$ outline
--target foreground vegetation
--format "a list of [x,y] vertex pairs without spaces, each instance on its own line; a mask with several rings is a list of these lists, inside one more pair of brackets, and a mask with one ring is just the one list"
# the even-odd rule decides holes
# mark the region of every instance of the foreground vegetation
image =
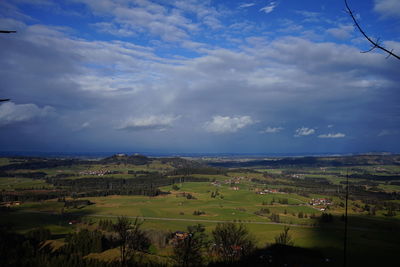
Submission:
[[[139,265],[158,266],[239,265],[251,262],[255,266],[305,265],[310,266],[343,266],[344,195],[347,175],[350,184],[348,252],[348,266],[395,265],[398,247],[400,216],[400,156],[364,156],[350,157],[237,160],[221,159],[148,158],[140,155],[116,155],[109,158],[98,160],[23,158],[2,158],[0,167],[1,213],[1,254],[9,255],[1,260],[0,266],[102,266]],[[125,222],[125,236],[121,231],[121,222]]]

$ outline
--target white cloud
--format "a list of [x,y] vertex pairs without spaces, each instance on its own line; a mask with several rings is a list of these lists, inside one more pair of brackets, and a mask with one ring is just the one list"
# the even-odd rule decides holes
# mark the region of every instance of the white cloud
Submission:
[[206,130],[210,132],[219,133],[232,133],[237,131],[247,126],[255,123],[250,116],[239,116],[235,117],[223,116],[218,116],[218,115],[213,117],[212,121],[206,122],[205,127]]
[[399,134],[399,131],[397,130],[389,130],[385,129],[381,131],[380,131],[378,135],[378,137],[386,136],[395,135]]
[[255,5],[255,3],[244,3],[242,4],[241,4],[237,7],[240,8],[247,8]]
[[262,11],[268,14],[269,13],[270,13],[278,6],[277,2],[273,2],[275,1],[271,2],[266,6],[265,6],[258,11]]
[[90,127],[90,122],[87,121],[87,122],[82,123],[81,127],[82,129]]
[[315,133],[315,129],[311,128],[303,127],[296,129],[295,133],[295,137],[306,136],[311,135]]
[[109,34],[116,36],[123,37],[135,36],[136,34],[135,32],[124,26],[122,26],[118,27],[116,24],[108,22],[99,22],[97,23],[93,23],[92,26],[96,28],[99,32],[101,32]]
[[267,128],[260,132],[263,133],[277,133],[281,132],[284,128],[280,127],[267,127]]
[[109,33],[118,36],[128,36],[136,34],[147,34],[153,37],[160,37],[163,41],[172,42],[179,42],[183,40],[189,40],[191,35],[205,28],[217,29],[222,27],[221,23],[219,19],[220,13],[206,1],[172,1],[165,5],[160,4],[153,1],[142,0],[136,1],[86,0],[74,0],[85,3],[95,15],[105,15],[111,18],[111,23],[101,23],[96,25],[100,31]]
[[382,15],[382,16],[387,17],[400,17],[400,1],[398,0],[375,0],[375,3],[374,10]]
[[321,17],[321,13],[317,12],[313,12],[305,10],[297,10],[296,13],[301,15],[306,18],[303,20],[306,22],[316,22],[320,21]]
[[216,8],[211,6],[209,1],[195,1],[179,0],[173,3],[174,6],[181,11],[186,14],[190,14],[191,13],[195,14],[200,23],[212,29],[218,29],[222,27],[222,23],[219,18],[221,14]]
[[333,28],[327,29],[327,33],[328,33],[334,37],[341,40],[349,39],[352,35],[353,30],[354,32],[354,27],[351,25],[341,25],[341,26],[337,28]]
[[392,41],[384,41],[383,43],[385,48],[389,50],[398,55],[400,51],[400,42]]
[[[375,52],[361,55],[355,46],[322,41],[314,42],[300,37],[258,37],[259,41],[249,44],[244,43],[235,49],[206,47],[197,55],[176,54],[174,58],[165,57],[154,47],[142,47],[136,42],[87,40],[68,36],[68,32],[57,34],[45,31],[46,26],[35,25],[19,31],[18,38],[5,38],[0,44],[2,55],[2,94],[26,103],[49,103],[68,121],[76,115],[80,122],[96,120],[81,134],[86,136],[98,135],[99,125],[111,137],[132,135],[115,131],[109,125],[121,118],[127,118],[133,114],[187,114],[186,132],[176,131],[177,139],[205,133],[192,131],[199,125],[204,126],[204,122],[208,121],[209,130],[216,132],[231,132],[236,130],[241,133],[253,130],[253,127],[242,128],[212,121],[215,114],[247,114],[268,122],[273,126],[279,126],[284,120],[286,128],[296,129],[298,125],[313,125],[340,124],[345,133],[348,126],[363,130],[367,127],[379,127],[375,134],[385,127],[392,127],[383,124],[385,120],[396,121],[396,112],[387,114],[387,110],[395,110],[399,72],[396,63]],[[121,125],[120,129],[166,129],[165,122],[153,118],[153,123],[140,123],[137,117]],[[374,114],[374,120],[379,121],[382,117],[383,125],[371,126],[359,115]],[[149,138],[146,130],[137,135],[138,144]],[[129,139],[114,138],[110,143],[126,143]],[[30,73],[23,79],[19,78],[21,73]],[[364,84],[364,80],[371,81],[361,88],[358,83]],[[325,127],[327,133],[334,131]],[[231,121],[238,116],[230,116]],[[61,121],[58,126],[67,124]],[[209,141],[206,135],[204,142]],[[377,110],[383,106],[388,108]],[[62,31],[53,28],[55,32]]]
[[121,126],[116,129],[123,130],[158,130],[167,130],[165,129],[170,128],[173,126],[173,122],[179,118],[179,115],[178,117],[170,116],[163,116],[165,115],[157,116],[152,115],[148,116],[134,118],[130,118],[123,122]]
[[0,105],[0,126],[5,125],[21,122],[26,122],[32,120],[36,118],[45,117],[50,115],[54,113],[54,108],[47,106],[41,108],[34,104],[16,104],[12,102],[8,102]]
[[318,136],[318,138],[344,138],[346,135],[342,133],[329,133],[327,134],[323,134]]

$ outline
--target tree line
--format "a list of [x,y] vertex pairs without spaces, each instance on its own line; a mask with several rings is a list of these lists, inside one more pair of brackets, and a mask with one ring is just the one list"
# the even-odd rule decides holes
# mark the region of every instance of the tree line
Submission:
[[162,192],[159,187],[171,185],[184,182],[208,182],[209,178],[202,178],[190,176],[170,177],[158,173],[156,174],[150,174],[133,178],[114,178],[100,177],[73,179],[60,179],[52,177],[45,179],[47,183],[54,185],[56,189],[52,190],[34,190],[6,191],[4,190],[0,192],[0,201],[6,202],[9,201],[37,201],[76,195],[80,197],[109,196],[107,195],[134,195],[157,196],[161,194],[166,194],[169,192]]
[[[35,229],[23,235],[12,232],[4,228],[0,228],[0,265],[5,267],[12,266],[56,266],[65,267],[76,266],[89,267],[118,266],[122,267],[133,266],[245,266],[282,266],[273,264],[283,260],[274,255],[277,249],[287,251],[295,249],[293,239],[289,232],[290,227],[284,227],[283,231],[275,237],[275,242],[260,249],[256,248],[255,238],[243,224],[227,222],[217,224],[210,234],[207,234],[204,226],[200,224],[188,226],[185,232],[163,233],[161,237],[167,239],[172,247],[172,255],[166,259],[146,257],[152,254],[152,247],[157,246],[153,240],[151,231],[143,230],[142,223],[139,219],[131,220],[123,216],[117,218],[116,223],[109,220],[100,220],[96,229],[91,230],[84,228],[65,236],[65,244],[58,249],[54,249],[47,240],[52,238],[49,230],[43,228]],[[99,253],[113,248],[119,249],[118,259],[108,262],[92,259],[86,256],[92,253]],[[298,260],[296,264],[307,264],[313,261],[323,261],[322,257],[312,257],[305,260]],[[270,255],[269,258],[257,257],[260,253],[264,255]],[[287,262],[292,261],[296,258],[288,257]]]

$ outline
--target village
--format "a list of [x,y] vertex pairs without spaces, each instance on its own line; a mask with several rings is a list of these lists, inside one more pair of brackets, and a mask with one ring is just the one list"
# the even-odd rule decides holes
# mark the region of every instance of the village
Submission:
[[256,193],[257,194],[263,195],[266,194],[286,194],[286,192],[279,191],[279,189],[262,189],[257,188],[255,189]]
[[102,169],[98,170],[88,170],[79,172],[79,175],[88,175],[103,176],[109,174],[113,173],[112,172],[106,169]]
[[218,181],[211,182],[211,185],[219,187],[223,185],[223,184],[232,186],[229,188],[236,191],[241,189],[235,185],[237,185],[244,181],[250,179],[246,177],[233,177],[233,178],[222,181],[224,182]]

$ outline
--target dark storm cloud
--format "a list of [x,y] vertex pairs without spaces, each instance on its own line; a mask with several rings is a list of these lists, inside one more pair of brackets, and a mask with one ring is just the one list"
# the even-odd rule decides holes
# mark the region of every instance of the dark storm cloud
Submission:
[[[240,46],[230,49],[198,43],[196,56],[162,57],[155,47],[139,45],[132,42],[112,40],[106,41],[88,40],[78,36],[74,29],[36,24],[27,24],[21,21],[7,19],[7,23],[16,27],[18,34],[13,36],[0,36],[0,76],[2,97],[12,98],[13,103],[0,105],[1,144],[8,149],[67,149],[74,150],[98,149],[150,149],[198,151],[268,151],[347,151],[390,147],[393,139],[381,140],[378,136],[398,136],[400,121],[399,99],[400,63],[375,52],[362,55],[355,46],[320,41],[316,43],[305,38],[286,36],[267,37],[255,36],[247,43],[244,39]],[[175,41],[190,42],[190,27],[203,27],[207,20],[208,27],[219,28],[216,10],[198,14],[198,24],[182,28],[178,25],[186,12],[195,12],[194,6],[180,2],[175,4],[182,11],[178,14],[163,10],[157,6],[134,9],[135,16],[157,17],[156,21],[175,26],[185,33],[171,36]],[[93,11],[103,16],[111,2],[84,1]],[[123,12],[114,6],[112,24],[125,18]],[[154,27],[152,34],[157,35],[157,25],[147,25],[143,19],[141,27]],[[14,145],[4,144],[14,139]],[[393,149],[400,150],[394,143]]]

